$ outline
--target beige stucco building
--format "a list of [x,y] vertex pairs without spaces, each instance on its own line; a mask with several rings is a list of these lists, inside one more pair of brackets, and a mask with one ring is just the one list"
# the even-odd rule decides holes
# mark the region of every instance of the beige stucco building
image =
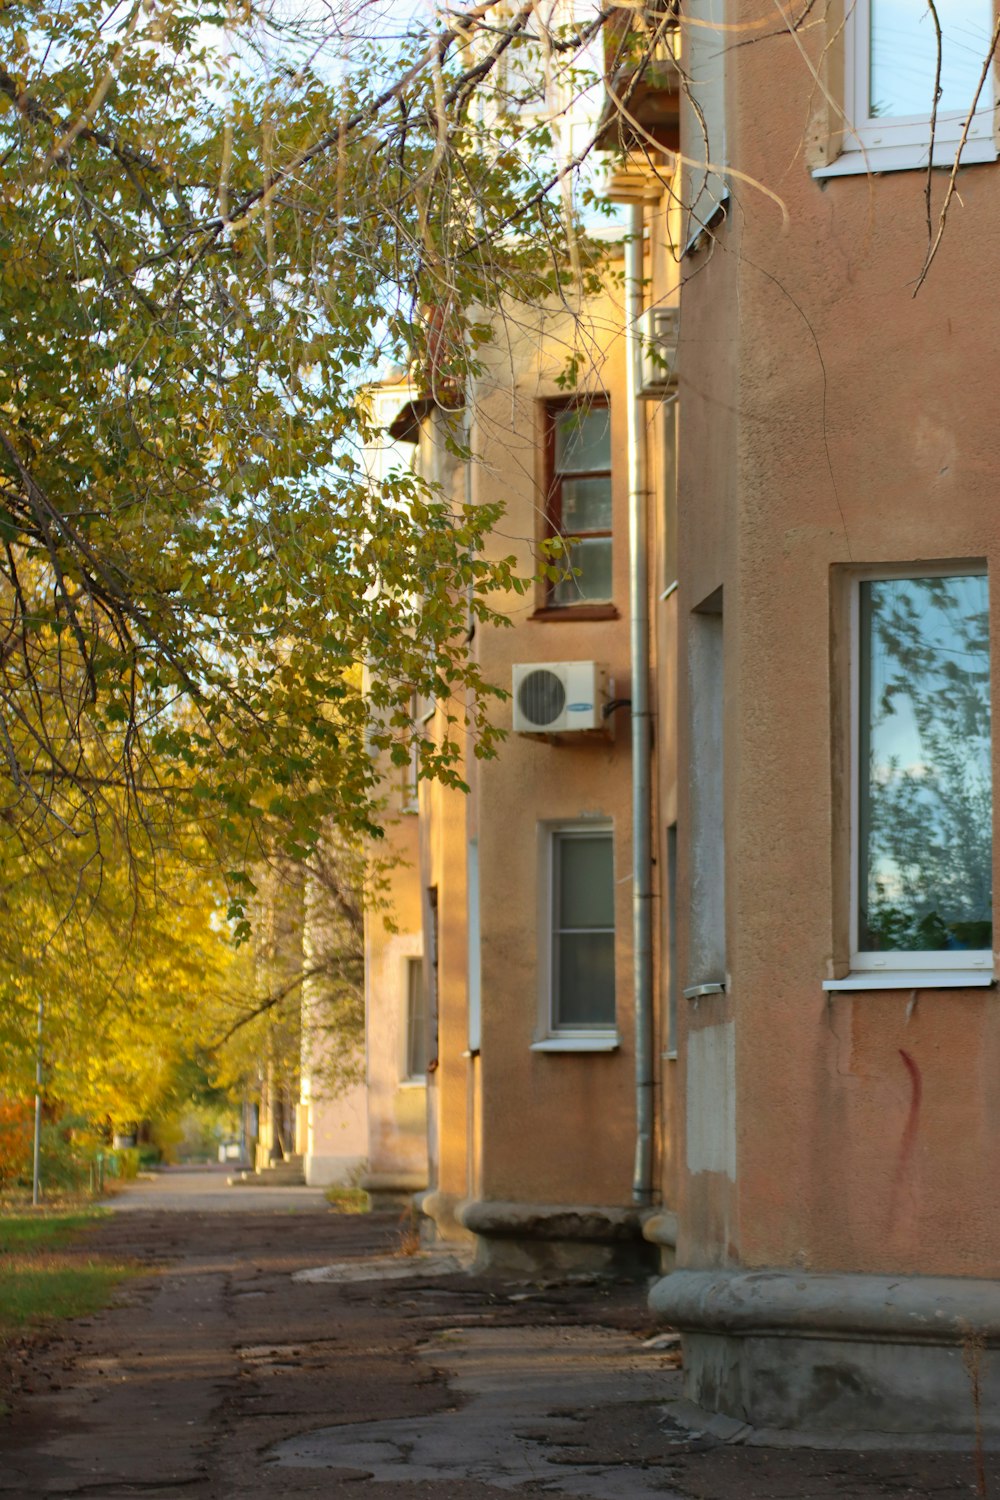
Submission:
[[[495,759],[464,758],[468,794],[430,782],[419,783],[419,862],[394,877],[410,911],[419,895],[427,1008],[429,1189],[420,1204],[437,1237],[475,1240],[479,1264],[518,1268],[652,1266],[673,1246],[673,1215],[651,1214],[670,1166],[660,1127],[672,1115],[673,1063],[668,1029],[669,939],[662,882],[674,847],[673,675],[672,519],[663,495],[673,493],[676,427],[667,374],[658,371],[655,400],[629,390],[620,247],[611,246],[607,292],[570,309],[515,310],[466,393],[468,417],[451,418],[423,399],[410,400],[390,429],[415,443],[415,462],[461,503],[505,503],[505,518],[489,543],[525,577],[537,572],[540,542],[556,533],[580,538],[571,558],[574,568],[500,602],[511,628],[477,628],[472,645],[485,676],[510,694],[496,712],[507,735]],[[645,1009],[648,1123],[637,1194],[637,1090],[633,916],[632,769],[629,498],[641,506],[650,537],[642,572],[643,607],[651,622],[651,709],[642,722],[651,750],[646,795],[653,840],[645,899],[650,917]],[[634,284],[655,269],[659,296],[667,282],[666,214],[661,212]],[[462,704],[422,705],[424,733],[439,737]],[[444,443],[449,421],[463,421],[474,463],[459,463]],[[584,374],[569,395],[559,381],[574,350],[584,350]],[[369,1042],[370,1101],[392,1071],[386,1056],[375,1057]],[[630,458],[637,432],[650,478],[639,497]],[[544,693],[555,690],[567,712],[552,718]],[[650,183],[636,179],[627,190],[641,201]],[[369,1107],[387,1119],[385,1100]],[[386,961],[373,951],[373,974]]]
[[[1000,1337],[997,1165],[1000,1035],[994,980],[990,655],[998,602],[989,580],[1000,554],[996,479],[1000,458],[993,375],[1000,317],[987,281],[999,200],[991,4],[938,7],[945,35],[934,162],[951,169],[980,77],[984,80],[940,246],[921,285],[950,172],[926,172],[935,71],[933,37],[914,7],[903,18],[882,0],[817,8],[801,31],[760,37],[760,6],[704,0],[694,17],[736,29],[700,28],[698,66],[709,159],[725,168],[687,226],[680,365],[679,965],[685,991],[679,1028],[682,1080],[678,1269],[656,1287],[653,1306],[684,1331],[688,1394],[702,1406],[762,1429],[889,1434],[933,1441],[1000,1425],[995,1344]],[[686,135],[689,156],[705,160],[701,124]]]
[[427,1187],[426,1081],[427,1029],[419,873],[419,845],[415,775],[411,771],[389,778],[389,818],[381,852],[388,862],[387,886],[378,903],[366,913],[366,1054],[368,1153],[367,1170],[361,1180],[375,1207],[408,1207],[413,1194]]
[[[945,12],[932,174],[927,173],[934,71],[923,33],[884,0],[830,1],[794,32],[745,0],[690,0],[673,41],[632,94],[631,154],[609,185],[632,216],[624,276],[572,318],[556,310],[511,320],[467,397],[471,467],[445,449],[445,415],[415,397],[400,418],[420,465],[460,501],[506,501],[499,547],[529,574],[546,535],[577,535],[578,591],[565,577],[506,601],[512,629],[477,631],[472,645],[488,676],[512,692],[498,714],[509,734],[495,761],[465,760],[469,793],[421,782],[405,927],[422,958],[427,1007],[427,1219],[441,1238],[474,1238],[480,1264],[510,1267],[661,1265],[650,1305],[684,1334],[687,1393],[700,1412],[775,1433],[899,1442],[1000,1429],[992,1348],[1000,1339],[996,1193],[998,1024],[994,1005],[990,574],[1000,543],[992,488],[1000,457],[992,394],[993,300],[984,284],[998,195],[989,0],[963,0]],[[538,732],[523,720],[561,710],[592,682],[602,709],[595,728]],[[679,385],[642,356],[649,337],[668,333],[680,300]],[[591,356],[570,398],[556,382],[565,354],[582,338]],[[426,734],[441,735],[454,704],[421,705]],[[371,1077],[398,1077],[399,1045],[386,1042]],[[386,1121],[393,1089],[373,1090]]]

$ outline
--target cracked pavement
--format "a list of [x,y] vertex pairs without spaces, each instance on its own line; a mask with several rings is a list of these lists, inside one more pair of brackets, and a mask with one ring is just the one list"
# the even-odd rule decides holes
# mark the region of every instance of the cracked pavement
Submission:
[[[512,1494],[581,1496],[599,1500],[838,1500],[977,1494],[973,1459],[965,1454],[820,1452],[728,1446],[674,1427],[663,1409],[681,1388],[672,1349],[642,1346],[651,1333],[643,1288],[583,1281],[538,1284],[473,1277],[446,1261],[415,1258],[398,1274],[400,1226],[392,1215],[342,1216],[329,1212],[318,1196],[295,1203],[273,1187],[213,1211],[210,1192],[186,1197],[179,1177],[163,1187],[178,1199],[173,1209],[158,1210],[155,1190],[106,1221],[75,1253],[135,1257],[150,1271],[125,1285],[111,1309],[0,1350],[0,1396],[12,1409],[0,1421],[0,1497],[188,1497],[197,1500],[261,1500],[306,1494],[372,1500],[504,1500]],[[1000,1498],[1000,1458],[987,1455],[987,1492]],[[394,1275],[366,1279],[385,1255]],[[343,1262],[347,1269],[317,1277],[300,1274]]]

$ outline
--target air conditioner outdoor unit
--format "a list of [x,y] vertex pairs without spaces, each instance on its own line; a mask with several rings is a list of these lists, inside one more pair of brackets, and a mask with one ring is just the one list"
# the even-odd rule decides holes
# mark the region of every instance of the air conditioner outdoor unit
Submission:
[[644,313],[640,322],[641,349],[640,396],[661,399],[672,392],[676,386],[677,349],[679,330],[679,307],[652,307]]
[[591,660],[529,664],[514,664],[513,669],[513,728],[515,732],[548,734],[603,729],[602,708],[606,697],[604,668]]

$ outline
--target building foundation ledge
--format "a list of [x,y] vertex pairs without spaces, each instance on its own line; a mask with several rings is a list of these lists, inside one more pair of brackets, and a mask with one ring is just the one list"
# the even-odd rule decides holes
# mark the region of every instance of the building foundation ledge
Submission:
[[839,1439],[923,1447],[967,1445],[974,1441],[978,1423],[992,1446],[1000,1446],[1000,1361],[992,1351],[1000,1345],[1000,1281],[954,1277],[919,1277],[720,1268],[676,1271],[656,1282],[649,1297],[651,1311],[683,1334],[686,1408],[690,1402],[695,1426],[717,1418],[736,1424],[728,1439],[838,1446]]
[[303,1155],[303,1168],[306,1184],[310,1186],[327,1187],[332,1185],[349,1186],[357,1179],[358,1172],[362,1169],[365,1160],[360,1156],[343,1156],[319,1154],[311,1152]]
[[676,1247],[678,1228],[678,1222],[676,1213],[663,1207],[652,1210],[645,1210],[642,1215],[641,1224],[643,1237],[651,1243],[672,1249]]
[[448,1193],[436,1188],[431,1188],[423,1193],[417,1193],[411,1198],[416,1211],[429,1222],[430,1238],[433,1242],[460,1243],[469,1243],[472,1239],[471,1233],[459,1222],[456,1211],[463,1200],[456,1194]]
[[643,1238],[656,1249],[660,1272],[665,1273],[673,1269],[675,1262],[678,1227],[677,1216],[675,1212],[664,1207],[643,1210],[641,1224]]
[[370,1198],[373,1210],[406,1210],[412,1207],[414,1194],[423,1192],[427,1186],[427,1173],[409,1171],[373,1170],[361,1177],[360,1185]]
[[633,1276],[649,1273],[652,1263],[651,1248],[643,1239],[641,1214],[633,1209],[587,1205],[560,1205],[476,1199],[463,1202],[457,1210],[460,1222],[477,1237],[476,1268],[482,1270],[494,1270],[506,1274],[555,1275],[588,1273]]

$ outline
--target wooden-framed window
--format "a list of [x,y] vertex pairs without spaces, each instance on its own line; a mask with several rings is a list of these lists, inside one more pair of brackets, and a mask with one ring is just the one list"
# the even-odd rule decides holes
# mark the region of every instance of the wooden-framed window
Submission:
[[410,1082],[420,1082],[426,1078],[428,1045],[427,1032],[427,1012],[423,972],[423,960],[419,957],[408,957],[406,961],[406,1002],[404,1080]]
[[566,401],[548,402],[545,411],[546,433],[546,490],[545,527],[547,536],[572,539],[565,562],[574,572],[550,584],[545,605],[559,609],[608,604],[612,601],[612,490],[610,412],[607,397],[594,396]]

